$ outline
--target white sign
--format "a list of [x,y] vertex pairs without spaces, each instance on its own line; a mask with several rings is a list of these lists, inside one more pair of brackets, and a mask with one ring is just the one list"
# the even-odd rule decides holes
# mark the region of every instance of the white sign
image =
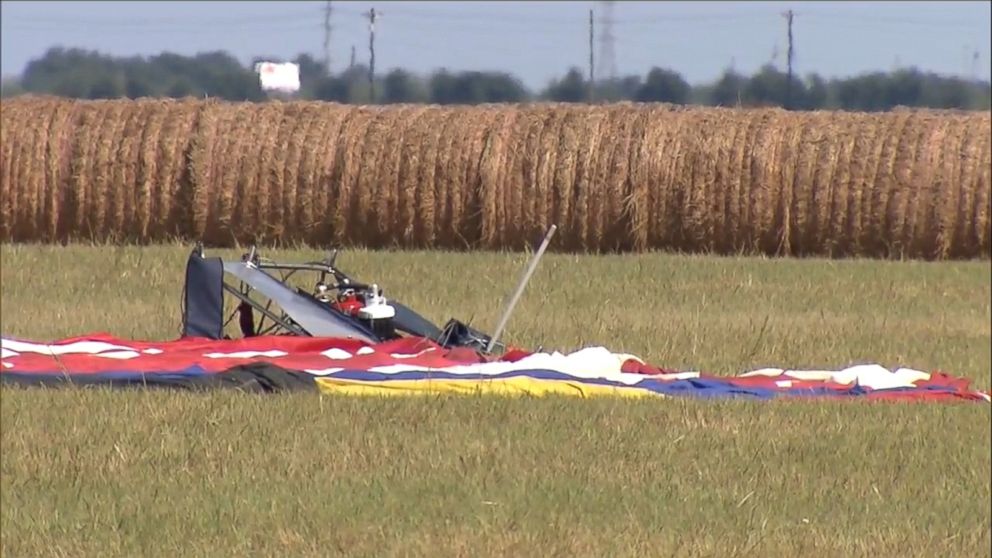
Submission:
[[260,62],[256,64],[255,69],[259,76],[261,86],[264,91],[277,91],[291,93],[299,91],[300,87],[299,66],[294,63],[284,63]]

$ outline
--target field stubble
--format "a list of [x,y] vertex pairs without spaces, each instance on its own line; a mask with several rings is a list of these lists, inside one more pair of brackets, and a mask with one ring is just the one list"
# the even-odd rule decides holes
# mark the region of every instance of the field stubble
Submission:
[[792,113],[776,109],[726,109],[627,104],[597,106],[552,104],[451,107],[410,105],[369,107],[310,102],[231,103],[212,100],[79,101],[36,97],[2,102],[0,241],[122,240],[146,243],[186,237],[222,247],[250,241],[379,247],[519,249],[535,241],[551,222],[561,227],[556,249],[570,251],[622,251],[656,249],[726,253],[933,258],[987,258],[990,253],[990,113],[908,110],[874,114],[831,112]]
[[[0,539],[4,555],[401,555],[638,555],[989,556],[992,444],[987,406],[980,405],[646,401],[449,397],[398,399],[149,392],[2,390]],[[729,373],[760,366],[831,367],[866,361],[944,370],[971,378],[981,389],[992,385],[989,262],[947,263],[747,259],[652,255],[575,256],[551,253],[539,269],[507,332],[512,343],[565,349],[595,344],[642,355],[656,364]],[[3,245],[3,333],[43,340],[103,329],[124,337],[167,339],[176,336],[185,247],[56,247]],[[523,255],[355,252],[344,253],[340,263],[359,278],[380,281],[393,295],[439,321],[455,314],[484,328],[496,320],[502,296],[513,286]],[[278,252],[283,259],[311,258],[313,252]]]

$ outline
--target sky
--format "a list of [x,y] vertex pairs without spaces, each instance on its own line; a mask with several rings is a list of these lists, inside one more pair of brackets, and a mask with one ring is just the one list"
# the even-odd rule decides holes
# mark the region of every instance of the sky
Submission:
[[[331,1],[330,59],[332,72],[348,67],[353,47],[356,63],[369,63],[369,8],[376,9],[375,54],[377,73],[399,67],[425,74],[442,67],[452,70],[490,70],[511,72],[531,88],[539,89],[574,65],[588,73],[589,49],[589,9],[595,10],[593,52],[597,77],[607,77],[612,57],[615,75],[645,74],[653,65],[676,70],[692,84],[712,82],[729,66],[746,75],[771,62],[784,69],[788,44],[785,11],[793,10],[794,70],[802,76],[814,71],[825,77],[843,77],[910,66],[943,74],[989,80],[992,37],[992,2],[855,2],[851,1],[737,2],[633,2],[507,1],[377,2]],[[85,48],[116,56],[153,55],[166,51],[187,55],[216,50],[226,50],[247,65],[255,55],[270,57],[275,61],[288,60],[303,52],[323,58],[325,2],[256,1],[244,2],[99,2],[9,1],[0,1],[0,74],[19,75],[28,63],[53,46]],[[602,41],[609,30],[613,37],[613,56],[609,56]]]

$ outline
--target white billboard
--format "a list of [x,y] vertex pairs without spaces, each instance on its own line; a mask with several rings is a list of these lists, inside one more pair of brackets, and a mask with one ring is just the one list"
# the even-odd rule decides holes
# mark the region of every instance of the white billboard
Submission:
[[263,90],[268,91],[276,91],[284,93],[294,93],[300,90],[299,64],[290,63],[258,62],[255,67],[255,71],[259,74],[260,83]]

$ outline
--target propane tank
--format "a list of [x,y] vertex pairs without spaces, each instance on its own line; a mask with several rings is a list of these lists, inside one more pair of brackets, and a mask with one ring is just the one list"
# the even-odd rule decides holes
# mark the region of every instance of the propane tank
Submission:
[[371,285],[371,292],[365,294],[365,304],[358,312],[358,317],[367,322],[375,333],[380,337],[389,339],[395,335],[395,330],[393,324],[393,319],[396,314],[395,308],[387,303],[386,298],[382,296],[377,284]]

